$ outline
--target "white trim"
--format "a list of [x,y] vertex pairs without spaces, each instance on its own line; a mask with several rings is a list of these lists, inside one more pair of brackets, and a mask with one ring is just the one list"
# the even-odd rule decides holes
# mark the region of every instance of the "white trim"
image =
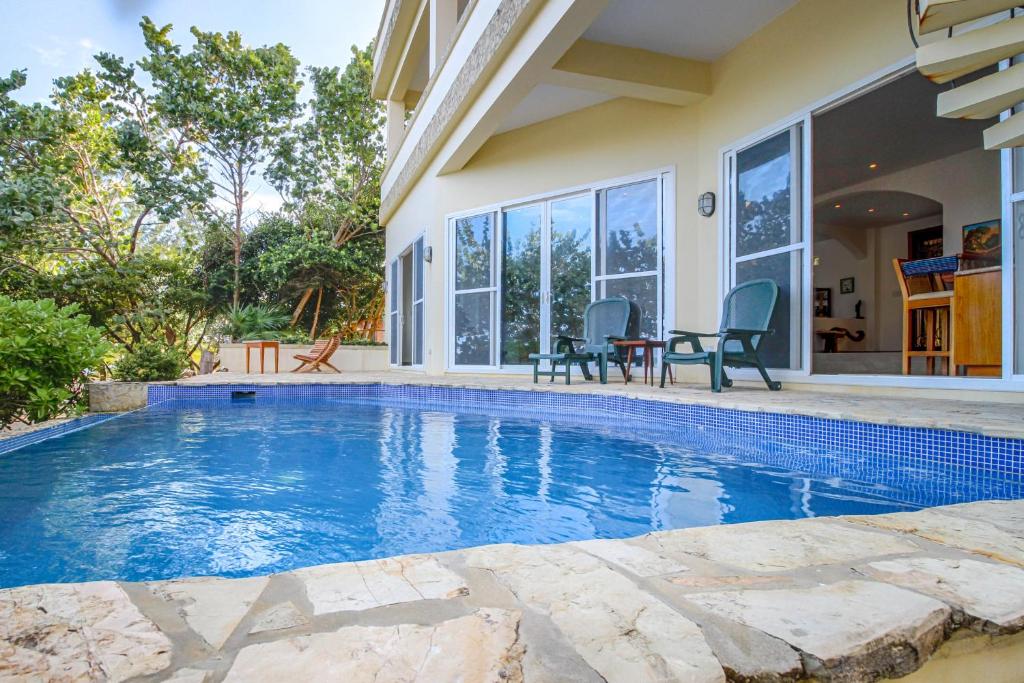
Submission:
[[[541,237],[550,245],[550,203],[589,195],[591,208],[591,301],[597,297],[597,286],[601,281],[651,276],[659,276],[660,286],[657,296],[659,335],[674,326],[675,278],[675,166],[666,166],[654,170],[532,195],[450,213],[444,215],[446,252],[444,341],[445,347],[445,371],[455,373],[476,372],[516,374],[531,370],[530,366],[501,366],[500,312],[501,290],[500,268],[503,249],[505,212],[531,206],[540,206],[542,213]],[[647,181],[655,181],[659,205],[656,214],[660,272],[656,270],[599,276],[595,275],[598,232],[598,214],[597,199],[599,191]],[[494,233],[492,237],[492,287],[455,291],[455,242],[453,227],[455,220],[489,214],[494,216]],[[491,315],[492,365],[480,366],[455,365],[454,311],[456,294],[492,292]],[[545,249],[542,248],[540,344],[546,336],[550,343],[550,311],[546,329],[544,325],[545,310],[550,307],[550,273],[544,271]],[[671,290],[671,312],[666,308]]]
[[[402,308],[405,283],[402,277],[401,259],[407,256],[415,258],[415,246],[418,241],[423,240],[423,250],[427,249],[426,230],[424,229],[403,245],[387,263],[387,285],[386,289],[387,303],[385,334],[390,348],[392,316],[397,313],[399,320],[398,335],[397,333],[398,346],[396,354],[397,364],[391,362],[391,351],[389,347],[389,367],[393,369],[405,369],[424,371],[426,363],[426,344],[425,325],[429,308],[427,293],[427,280],[422,259],[413,262],[413,277],[420,276],[422,280],[422,298],[417,300],[413,289],[411,302],[410,315],[413,319],[409,324],[413,325],[413,348],[410,353],[410,358],[415,360],[415,307],[418,302],[423,308],[424,330],[420,331],[422,344],[421,355],[421,363],[413,363],[403,366],[402,359],[403,328],[406,323],[402,319]],[[391,291],[393,287],[398,287],[397,309],[391,309]],[[397,283],[392,282],[392,264],[399,263],[397,271]],[[414,282],[408,285],[414,288]]]

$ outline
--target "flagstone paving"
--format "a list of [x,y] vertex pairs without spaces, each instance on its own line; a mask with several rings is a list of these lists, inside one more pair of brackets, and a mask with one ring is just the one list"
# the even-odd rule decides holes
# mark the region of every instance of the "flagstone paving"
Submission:
[[142,584],[110,582],[37,585],[0,590],[0,681],[173,681],[181,683],[312,681],[617,682],[658,681],[871,681],[907,675],[973,641],[989,653],[1024,650],[1024,570],[1015,549],[1024,544],[1024,501],[975,503],[901,514],[758,523],[658,532],[631,539],[589,541],[543,546],[499,545],[362,562],[316,566],[270,576],[241,579],[191,578]]

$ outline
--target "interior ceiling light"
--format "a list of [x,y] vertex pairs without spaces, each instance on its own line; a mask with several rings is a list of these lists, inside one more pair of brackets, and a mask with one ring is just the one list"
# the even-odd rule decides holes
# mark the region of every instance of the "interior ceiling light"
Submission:
[[868,165],[869,169],[874,170],[878,168],[878,164],[879,163],[873,162]]
[[838,209],[842,207],[842,204],[840,203],[836,203],[834,206],[834,208]]
[[909,217],[910,215],[910,213],[908,212],[903,212],[902,215],[904,217]]
[[868,211],[869,213],[873,213],[877,210],[874,208],[869,208]]

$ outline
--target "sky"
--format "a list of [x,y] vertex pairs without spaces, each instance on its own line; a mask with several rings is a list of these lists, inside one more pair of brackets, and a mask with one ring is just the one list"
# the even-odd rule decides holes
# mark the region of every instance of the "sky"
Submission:
[[[254,46],[281,42],[289,46],[303,65],[342,66],[349,61],[351,45],[366,46],[375,36],[386,0],[0,0],[0,74],[6,75],[13,69],[27,69],[28,83],[14,95],[21,102],[46,101],[55,77],[72,74],[92,64],[92,55],[105,50],[134,61],[145,54],[139,22],[142,16],[148,16],[158,25],[173,24],[172,40],[187,46],[192,44],[189,28],[194,25],[205,31],[240,31],[244,42]],[[254,189],[265,209],[276,208],[277,194],[264,187]]]

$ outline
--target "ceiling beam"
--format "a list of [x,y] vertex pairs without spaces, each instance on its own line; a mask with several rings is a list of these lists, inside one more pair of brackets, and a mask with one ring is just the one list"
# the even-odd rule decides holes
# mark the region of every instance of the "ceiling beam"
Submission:
[[680,106],[690,105],[707,97],[711,92],[710,64],[641,49],[579,39],[574,43],[544,78],[544,82],[553,85],[599,92],[617,97],[627,97]]
[[919,16],[919,33],[926,34],[940,30],[947,29],[955,25],[968,22],[1017,7],[1021,4],[1019,0],[919,0],[918,12]]
[[920,72],[934,82],[945,83],[978,70],[982,69],[1024,52],[1024,17],[1010,19],[920,47],[917,51],[917,67]]

